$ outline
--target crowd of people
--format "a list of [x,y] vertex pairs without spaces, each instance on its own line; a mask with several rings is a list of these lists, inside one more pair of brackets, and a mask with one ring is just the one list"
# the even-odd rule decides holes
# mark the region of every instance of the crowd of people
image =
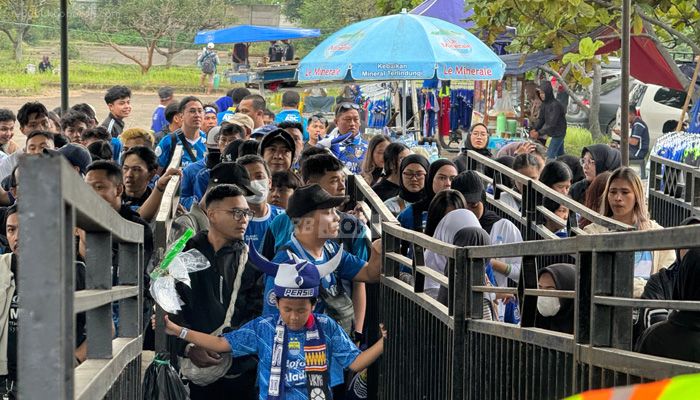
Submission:
[[[170,237],[173,241],[189,228],[195,232],[184,251],[197,251],[207,259],[211,267],[190,274],[190,284],[177,283],[176,289],[183,303],[181,312],[169,316],[165,324],[192,399],[214,399],[230,397],[296,399],[317,398],[353,399],[366,397],[366,368],[381,355],[387,333],[383,327],[365,325],[367,306],[365,284],[379,281],[381,267],[381,239],[372,241],[363,205],[350,200],[347,191],[348,172],[365,181],[404,227],[462,247],[521,242],[524,234],[514,224],[489,209],[486,193],[495,193],[478,172],[470,169],[465,154],[430,162],[421,152],[380,134],[367,141],[361,135],[360,107],[352,101],[339,101],[332,116],[321,114],[305,117],[299,113],[300,94],[292,91],[282,94],[282,111],[276,115],[268,110],[265,98],[238,87],[213,103],[205,103],[193,95],[177,99],[172,88],[161,88],[151,128],[127,127],[132,107],[130,89],[115,85],[104,94],[107,117],[99,124],[93,104],[76,104],[64,112],[50,111],[40,102],[25,103],[17,112],[0,108],[0,210],[4,220],[0,231],[0,274],[6,306],[0,315],[0,356],[7,356],[0,366],[0,394],[11,396],[17,379],[18,293],[18,212],[21,208],[19,160],[23,157],[64,157],[89,186],[122,217],[145,227],[143,276],[147,284],[153,261],[152,224],[171,177],[181,176],[180,204]],[[489,134],[486,125],[474,124],[467,136],[463,151],[472,150],[545,185],[603,215],[641,230],[661,228],[648,217],[642,183],[636,172],[620,165],[619,151],[603,143],[584,148],[580,158],[547,150],[540,142],[525,142],[504,147],[494,156],[488,148]],[[698,300],[695,279],[697,250],[635,253],[635,297]],[[635,326],[640,351],[698,361],[697,353],[664,352],[654,344],[674,335],[698,341],[697,319],[694,314],[644,309]],[[566,333],[574,333],[573,300],[553,297],[538,297],[536,326]],[[520,279],[521,258],[486,259],[484,283],[496,287],[511,286]],[[520,322],[518,298],[510,295],[485,294],[483,318],[515,324]],[[551,264],[538,271],[540,289],[575,290],[576,266],[569,264]],[[76,230],[76,291],[85,288],[85,233]],[[84,315],[78,316],[75,349],[76,364],[85,360],[89,341]],[[517,212],[522,204],[513,194],[524,191],[521,182],[501,181],[513,192],[501,191],[499,200]],[[448,259],[426,250],[425,265],[441,274],[448,273]],[[425,279],[424,293],[447,305],[446,290],[432,279]],[[545,206],[562,220],[579,217],[551,199]],[[27,139],[23,149],[12,141],[15,122]],[[559,222],[549,220],[547,227],[561,237],[568,235]],[[605,227],[581,220],[587,233],[606,232]],[[180,168],[169,167],[177,146],[183,148]],[[144,347],[153,347],[153,328],[147,324]],[[113,259],[113,284],[119,284],[118,256]],[[369,330],[382,333],[377,343],[367,343]],[[119,333],[119,308],[113,307],[114,332]],[[146,295],[144,314],[150,320],[153,303]],[[410,282],[414,276],[406,269],[400,278]],[[411,257],[411,246],[402,246],[402,252]]]

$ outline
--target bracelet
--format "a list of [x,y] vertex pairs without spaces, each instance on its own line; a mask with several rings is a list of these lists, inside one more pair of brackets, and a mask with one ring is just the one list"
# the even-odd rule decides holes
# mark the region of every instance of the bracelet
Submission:
[[512,265],[510,264],[506,264],[506,271],[505,275],[508,276],[511,274],[512,269]]
[[188,329],[183,327],[179,335],[180,340],[181,339],[185,339],[187,334],[189,330]]
[[156,189],[160,192],[163,193],[165,189],[161,189],[158,185],[155,185]]

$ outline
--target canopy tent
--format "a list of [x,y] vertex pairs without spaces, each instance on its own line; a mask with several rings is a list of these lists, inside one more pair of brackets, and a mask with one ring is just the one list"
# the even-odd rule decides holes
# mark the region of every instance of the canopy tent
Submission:
[[[689,80],[676,64],[672,57],[664,47],[658,44],[653,36],[653,29],[646,22],[642,31],[639,35],[632,34],[630,46],[630,74],[636,79],[642,82],[684,91],[689,84]],[[620,49],[621,43],[619,33],[612,28],[607,28],[605,32],[596,37],[606,44],[598,50],[596,54],[606,54]]]
[[464,29],[468,29],[474,26],[474,22],[468,20],[474,15],[473,9],[465,10],[464,0],[426,0],[408,13],[410,14],[421,15],[440,19],[446,21],[463,28]]
[[[648,32],[652,30],[646,24],[643,31],[640,35],[631,35],[630,52],[630,73],[636,79],[645,83],[658,85],[684,91],[689,83],[689,79],[679,68],[666,49],[659,45]],[[551,50],[547,50],[526,54],[511,54],[499,56],[506,64],[506,75],[519,75],[536,68],[560,57]],[[618,31],[610,27],[601,27],[590,33],[592,38],[602,41],[606,44],[597,51],[599,55],[611,53],[620,49],[620,39]],[[578,49],[578,43],[574,43],[564,49],[563,54]]]
[[290,39],[298,39],[320,37],[320,30],[316,29],[292,28],[285,28],[265,26],[247,25],[237,25],[221,29],[200,31],[196,34],[194,44],[206,44],[210,42],[217,44],[228,43],[246,43],[272,41]]

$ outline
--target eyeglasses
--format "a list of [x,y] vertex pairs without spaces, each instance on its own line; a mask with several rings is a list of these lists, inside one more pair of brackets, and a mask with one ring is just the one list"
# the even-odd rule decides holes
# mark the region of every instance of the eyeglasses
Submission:
[[347,110],[354,109],[359,111],[361,107],[357,104],[348,102],[344,102],[337,105],[336,112],[335,111],[336,117],[340,112],[342,110]]
[[244,218],[245,218],[249,220],[253,218],[254,217],[254,213],[252,210],[248,209],[243,209],[236,208],[232,209],[218,209],[214,211],[222,211],[227,213],[231,215],[236,221],[240,221]]
[[420,180],[425,178],[426,174],[424,173],[419,172],[415,173],[403,172],[403,176],[410,180],[413,179]]
[[588,160],[582,159],[580,161],[581,166],[586,166],[586,165],[590,166],[594,166],[595,164],[595,160],[591,159]]

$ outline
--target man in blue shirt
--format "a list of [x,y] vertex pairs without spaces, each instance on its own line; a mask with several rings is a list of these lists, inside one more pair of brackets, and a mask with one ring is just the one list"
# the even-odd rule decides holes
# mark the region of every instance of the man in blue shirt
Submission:
[[275,117],[275,125],[285,121],[292,122],[301,123],[303,127],[303,138],[305,142],[309,139],[307,131],[307,123],[306,119],[302,117],[299,111],[300,97],[299,93],[294,91],[285,91],[282,96],[282,109]]
[[262,158],[257,155],[246,155],[239,158],[236,162],[244,167],[248,172],[251,182],[251,187],[259,192],[259,194],[245,197],[249,207],[255,214],[249,223],[245,235],[246,242],[251,242],[257,250],[261,249],[264,235],[274,218],[283,213],[285,210],[267,203],[267,197],[269,193],[271,182],[270,171]]
[[638,160],[641,159],[645,159],[649,151],[650,140],[648,127],[641,117],[636,115],[636,108],[634,105],[630,105],[630,109],[628,116],[629,123],[631,127],[629,143],[629,158]]
[[188,96],[181,100],[179,104],[178,110],[182,117],[182,127],[171,134],[166,136],[161,140],[156,149],[156,154],[158,157],[158,163],[161,169],[165,169],[171,161],[174,150],[173,145],[178,145],[183,146],[182,166],[185,167],[190,164],[203,159],[206,153],[206,144],[205,146],[206,135],[200,130],[204,116],[204,110],[202,101],[194,96]]
[[249,90],[243,87],[238,87],[240,88],[235,88],[228,91],[226,96],[224,96],[216,100],[215,103],[220,111],[217,115],[217,122],[220,126],[224,120],[226,116],[234,114],[240,102],[247,96],[251,94]]
[[329,133],[326,138],[318,143],[319,146],[330,148],[331,152],[354,174],[360,174],[362,162],[367,151],[368,143],[361,138],[360,132],[361,122],[359,105],[353,103],[346,102],[338,104],[336,109],[335,118],[336,129]]
[[230,123],[220,127],[216,127],[212,129],[207,137],[207,154],[204,160],[201,160],[194,164],[190,164],[183,172],[183,182],[181,188],[181,203],[186,209],[203,198],[209,182],[209,174],[210,170],[220,163],[224,156],[226,155],[222,153],[230,143],[243,137],[244,133],[244,128],[240,125],[234,123]]
[[[272,262],[284,262],[295,256],[315,264],[323,264],[337,254],[341,246],[333,241],[340,233],[340,218],[335,208],[348,200],[346,196],[332,196],[315,183],[298,189],[290,198],[287,210],[287,214],[294,224],[294,232],[289,242],[280,248]],[[340,284],[340,280],[360,282],[376,282],[379,278],[381,263],[381,241],[377,240],[372,246],[372,252],[368,262],[344,251],[339,264],[335,272],[321,281],[322,298],[316,308],[318,312],[328,311],[346,331],[350,329],[353,317],[352,302],[347,294],[348,290]],[[264,303],[264,314],[274,312],[276,307],[274,295],[274,281],[268,277],[266,284]],[[332,298],[332,305],[326,302]],[[337,308],[340,303],[344,309]]]
[[154,133],[159,132],[165,127],[169,125],[168,121],[166,119],[165,115],[165,111],[166,107],[174,101],[174,90],[170,87],[163,87],[158,90],[158,95],[161,102],[153,112],[151,129]]

